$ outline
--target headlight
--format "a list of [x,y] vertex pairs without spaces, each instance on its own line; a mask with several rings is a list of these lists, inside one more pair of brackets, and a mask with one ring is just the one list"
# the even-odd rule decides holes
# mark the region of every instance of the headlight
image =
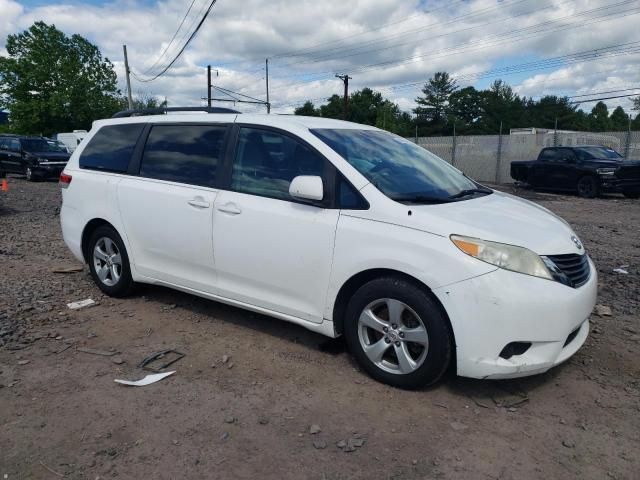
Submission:
[[553,276],[540,256],[528,249],[516,246],[456,235],[452,235],[449,239],[464,253],[485,262],[507,270],[552,280]]
[[598,168],[600,169],[596,169],[596,171],[599,175],[606,176],[610,176],[614,175],[617,169],[615,168]]

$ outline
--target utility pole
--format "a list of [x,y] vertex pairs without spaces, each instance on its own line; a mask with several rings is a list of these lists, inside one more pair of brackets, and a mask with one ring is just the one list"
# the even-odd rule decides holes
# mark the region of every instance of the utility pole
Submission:
[[211,77],[211,65],[207,65],[207,106],[210,108],[212,105],[212,101],[211,90],[212,86]]
[[266,58],[265,61],[265,70],[266,74],[265,78],[266,82],[266,99],[267,113],[270,114],[270,110],[269,89],[269,81],[268,58]]
[[133,110],[133,104],[131,88],[130,75],[130,71],[128,61],[127,49],[126,45],[123,45],[124,59],[125,64],[126,80],[127,87],[128,105],[130,110]]
[[555,120],[554,135],[554,147],[557,147],[558,145],[558,134],[557,130],[558,124],[558,120],[556,116]]
[[342,75],[336,74],[335,77],[340,79],[343,81],[344,85],[344,109],[343,116],[344,120],[348,120],[348,81],[353,78],[351,77],[350,77],[346,74]]

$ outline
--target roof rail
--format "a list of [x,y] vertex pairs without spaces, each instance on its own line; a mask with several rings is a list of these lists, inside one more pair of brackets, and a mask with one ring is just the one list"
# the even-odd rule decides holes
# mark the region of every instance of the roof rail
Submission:
[[222,113],[239,114],[240,112],[232,109],[220,107],[208,107],[164,107],[140,109],[125,110],[115,113],[111,118],[120,118],[136,116],[153,115],[159,115],[171,112],[194,112],[217,113]]

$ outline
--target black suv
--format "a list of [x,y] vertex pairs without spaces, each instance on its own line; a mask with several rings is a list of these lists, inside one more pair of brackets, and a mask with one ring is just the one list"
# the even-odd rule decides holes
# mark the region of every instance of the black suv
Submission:
[[0,135],[0,171],[11,173],[23,173],[30,182],[41,178],[58,177],[66,165],[70,155],[64,148],[57,145],[44,137],[11,135]]

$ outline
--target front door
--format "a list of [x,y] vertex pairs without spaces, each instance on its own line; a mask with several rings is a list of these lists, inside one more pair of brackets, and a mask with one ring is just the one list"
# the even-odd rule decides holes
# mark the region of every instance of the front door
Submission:
[[305,204],[290,197],[288,190],[291,180],[298,175],[315,175],[323,177],[326,186],[326,173],[330,168],[326,159],[296,138],[280,132],[256,128],[242,127],[239,131],[232,167],[226,188],[217,196],[214,217],[214,247],[219,295],[317,323],[322,322],[326,294],[330,275],[335,234],[339,211],[319,205]]
[[214,188],[217,172],[227,130],[227,126],[213,125],[176,125],[160,124],[151,128],[141,160],[139,176],[125,177],[118,185],[117,191],[121,214],[132,252],[131,257],[137,271],[142,275],[173,284],[211,293],[215,290],[216,280],[213,251],[213,209],[218,191]]

